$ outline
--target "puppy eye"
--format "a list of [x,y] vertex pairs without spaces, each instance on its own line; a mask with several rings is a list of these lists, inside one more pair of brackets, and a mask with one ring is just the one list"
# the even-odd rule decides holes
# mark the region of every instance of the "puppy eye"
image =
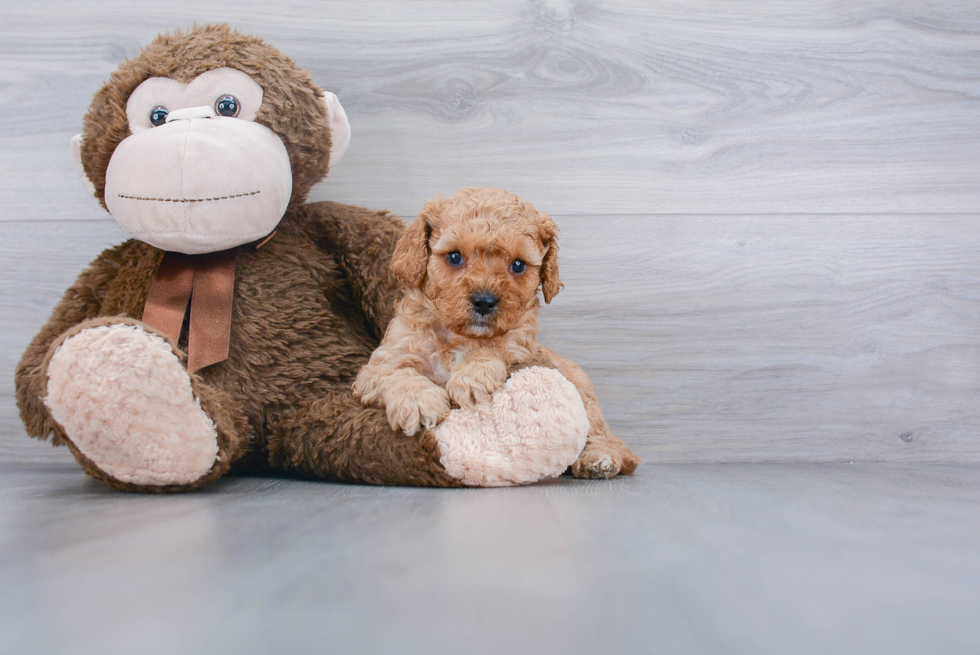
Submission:
[[463,257],[459,251],[454,251],[446,254],[446,260],[449,265],[453,267],[458,267],[462,265],[463,261]]
[[513,273],[518,274],[523,273],[526,269],[526,263],[518,258],[511,264],[510,269]]
[[236,97],[232,95],[222,95],[215,103],[215,112],[218,116],[229,117],[236,117],[240,112],[240,105]]
[[150,122],[153,127],[159,126],[164,124],[169,113],[168,109],[162,106],[157,106],[151,110],[149,117]]

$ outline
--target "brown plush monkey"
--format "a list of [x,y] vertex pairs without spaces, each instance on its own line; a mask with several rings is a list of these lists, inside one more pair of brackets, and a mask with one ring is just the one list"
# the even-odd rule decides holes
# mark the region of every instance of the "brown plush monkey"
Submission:
[[[362,407],[351,395],[350,384],[379,341],[400,291],[387,265],[404,225],[393,215],[327,202],[306,204],[306,195],[346,147],[351,132],[336,96],[323,93],[296,64],[262,41],[221,25],[163,34],[117,70],[95,97],[72,148],[96,197],[134,238],[101,254],[67,292],[24,355],[16,371],[17,401],[29,435],[69,447],[86,473],[120,490],[185,491],[221,477],[233,467],[272,469],[311,477],[381,484],[452,486],[481,483],[466,477],[467,458],[476,458],[480,469],[502,467],[501,483],[519,483],[561,473],[576,457],[519,479],[507,477],[508,460],[550,448],[579,449],[584,440],[581,399],[552,392],[568,382],[549,369],[531,381],[537,395],[533,408],[519,403],[481,408],[482,421],[456,421],[456,425],[478,425],[481,434],[440,435],[438,429],[413,436],[392,432],[383,410]],[[494,420],[534,426],[502,456],[492,434]],[[620,452],[588,454],[614,463],[601,469],[603,478],[620,470]],[[450,474],[441,461],[462,441],[468,441]],[[557,426],[540,424],[541,411],[570,419]],[[583,477],[599,468],[579,465]]]

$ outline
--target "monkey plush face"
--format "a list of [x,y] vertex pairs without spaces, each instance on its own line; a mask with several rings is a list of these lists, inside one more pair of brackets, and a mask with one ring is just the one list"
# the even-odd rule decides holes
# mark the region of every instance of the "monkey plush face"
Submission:
[[268,128],[253,121],[263,99],[263,89],[246,74],[228,67],[205,72],[186,85],[170,78],[153,77],[143,82],[130,96],[126,112],[132,134],[118,144],[106,170],[105,201],[110,212],[124,230],[135,237],[161,249],[195,254],[230,248],[259,239],[272,232],[286,210],[293,189],[290,161],[282,140]]
[[75,155],[95,193],[124,230],[132,236],[164,250],[195,254],[219,251],[261,239],[274,230],[291,203],[302,202],[310,187],[345,150],[350,133],[345,114],[334,94],[321,92],[296,65],[260,40],[244,36],[224,26],[205,26],[161,36],[136,58],[125,63],[97,96],[86,118],[85,135],[73,141]]

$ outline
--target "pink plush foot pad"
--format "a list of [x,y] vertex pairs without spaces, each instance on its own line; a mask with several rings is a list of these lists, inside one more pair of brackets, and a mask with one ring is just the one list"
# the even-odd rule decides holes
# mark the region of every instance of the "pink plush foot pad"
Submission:
[[49,361],[47,395],[44,402],[73,444],[101,470],[120,481],[143,485],[187,484],[200,478],[210,470],[218,455],[217,433],[214,425],[193,394],[190,377],[167,342],[136,325],[116,324],[85,329],[65,340]]
[[577,458],[584,448],[589,428],[588,418],[581,398],[574,386],[555,369],[531,367],[515,372],[502,389],[494,394],[492,402],[472,409],[454,409],[447,419],[434,430],[441,454],[441,462],[449,475],[471,486],[505,486],[526,484],[562,474]]

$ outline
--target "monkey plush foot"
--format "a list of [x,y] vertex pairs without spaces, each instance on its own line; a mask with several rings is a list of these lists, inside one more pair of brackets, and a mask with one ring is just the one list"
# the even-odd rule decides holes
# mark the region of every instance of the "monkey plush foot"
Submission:
[[453,410],[447,419],[433,431],[441,453],[440,462],[450,476],[470,486],[505,486],[525,484],[560,475],[575,462],[585,445],[589,427],[589,421],[581,398],[575,386],[554,369],[534,366],[513,373],[502,389],[494,393],[491,401],[468,409]]
[[194,394],[190,377],[171,346],[166,340],[145,330],[138,324],[119,323],[86,328],[64,340],[49,360],[47,392],[44,402],[65,433],[84,466],[89,463],[98,469],[94,476],[141,487],[188,485],[200,479],[210,471],[218,458],[218,440],[215,426]]

